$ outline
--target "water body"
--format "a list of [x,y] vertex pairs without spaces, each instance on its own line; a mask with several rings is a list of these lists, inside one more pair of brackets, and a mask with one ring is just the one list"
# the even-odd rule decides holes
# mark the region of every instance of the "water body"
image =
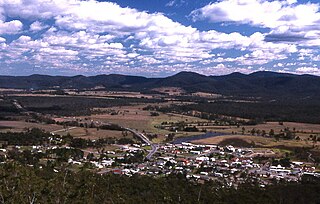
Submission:
[[205,139],[209,138],[214,137],[225,135],[224,133],[211,132],[207,132],[207,133],[199,135],[196,135],[188,137],[181,137],[177,138],[172,142],[170,143],[175,144],[181,144],[183,142],[190,142],[196,140]]

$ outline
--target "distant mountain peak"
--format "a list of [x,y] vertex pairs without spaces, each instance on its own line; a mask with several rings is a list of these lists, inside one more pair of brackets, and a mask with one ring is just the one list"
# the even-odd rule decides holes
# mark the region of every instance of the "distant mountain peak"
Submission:
[[248,75],[238,72],[234,72],[232,73],[231,73],[227,75],[224,76],[226,77],[244,77]]
[[71,78],[86,78],[86,76],[82,75],[76,75]]
[[258,72],[254,72],[250,74],[249,75],[249,76],[262,77],[270,77],[285,76],[296,76],[293,74],[287,73],[283,73],[268,71],[256,71]]
[[182,71],[178,73],[172,76],[172,77],[177,76],[200,76],[205,77],[205,76],[195,72],[186,71]]

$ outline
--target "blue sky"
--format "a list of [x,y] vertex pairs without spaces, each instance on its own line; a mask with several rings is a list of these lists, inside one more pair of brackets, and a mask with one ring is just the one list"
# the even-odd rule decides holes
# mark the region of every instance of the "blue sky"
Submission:
[[181,71],[192,71],[207,75],[222,75],[234,72],[249,73],[264,70],[302,74],[309,74],[320,75],[320,5],[317,0],[310,1],[294,0],[222,0],[218,1],[196,0],[115,0],[111,1],[83,0],[0,0],[0,75],[23,75],[38,74],[61,75],[91,75],[115,73],[155,77],[171,75]]

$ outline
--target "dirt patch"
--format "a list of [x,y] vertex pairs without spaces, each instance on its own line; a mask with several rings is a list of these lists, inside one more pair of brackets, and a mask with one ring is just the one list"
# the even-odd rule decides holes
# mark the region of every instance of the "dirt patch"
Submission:
[[255,147],[255,144],[254,143],[250,143],[245,140],[238,138],[228,138],[218,143],[218,145],[223,146],[231,145],[235,147]]
[[192,96],[196,96],[206,98],[218,98],[222,96],[223,95],[211,93],[201,92],[196,92],[191,94]]
[[[88,129],[82,128],[77,128],[69,131],[70,135],[74,137],[79,137],[85,139],[92,139],[109,138],[109,137],[116,138],[121,138],[125,137],[129,138],[133,138],[132,134],[130,133],[125,134],[125,131],[124,133],[121,131],[103,130],[99,130],[95,128],[86,128]],[[66,134],[65,132],[64,134]]]
[[185,90],[182,89],[178,87],[162,87],[153,89],[152,90],[162,93],[167,94],[171,96],[176,95],[180,95],[186,92],[185,91]]

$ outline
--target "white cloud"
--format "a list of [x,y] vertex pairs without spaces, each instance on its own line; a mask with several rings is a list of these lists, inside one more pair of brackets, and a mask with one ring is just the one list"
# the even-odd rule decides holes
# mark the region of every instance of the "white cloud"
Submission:
[[194,19],[203,18],[207,18],[214,22],[234,22],[259,26],[270,28],[278,28],[281,26],[292,27],[290,26],[296,27],[314,25],[320,19],[319,6],[320,5],[311,3],[292,5],[297,2],[293,0],[286,1],[274,0],[275,1],[259,0],[225,0],[212,3],[200,9],[193,11],[192,14]]
[[316,56],[312,56],[311,59],[313,61],[320,61],[320,55],[314,55]]
[[59,55],[64,57],[67,56],[75,56],[79,54],[78,51],[71,50],[67,50],[63,47],[54,47],[56,48],[48,47],[44,47],[46,48],[41,48],[39,49],[39,53],[41,53],[43,55]]
[[299,67],[301,68],[297,68],[296,71],[295,69],[296,73],[301,74],[309,74],[320,75],[320,69],[316,67]]
[[184,0],[171,0],[164,6],[169,7],[179,7],[186,3],[186,1]]
[[[206,17],[216,22],[229,21],[271,28],[273,30],[268,34],[257,32],[248,37],[236,32],[224,33],[213,30],[201,31],[191,26],[186,26],[173,20],[161,13],[151,13],[126,7],[122,7],[115,3],[92,0],[87,1],[73,0],[0,0],[0,28],[0,34],[12,34],[20,32],[23,36],[6,44],[6,40],[0,40],[0,54],[10,62],[33,63],[40,66],[44,63],[51,67],[69,67],[75,69],[84,66],[86,70],[92,69],[101,70],[105,69],[112,70],[134,69],[134,67],[146,68],[152,65],[160,69],[170,70],[195,69],[194,64],[200,64],[205,67],[216,66],[216,71],[229,70],[236,70],[229,67],[231,63],[241,71],[241,66],[254,65],[262,65],[273,61],[285,59],[293,53],[301,51],[298,44],[272,41],[273,38],[280,39],[279,34],[287,35],[289,32],[309,39],[308,44],[320,45],[320,41],[317,37],[320,33],[310,28],[308,32],[302,31],[299,26],[306,26],[302,22],[314,22],[317,18],[316,4],[298,5],[295,0],[279,1],[253,0],[226,0],[211,4],[193,13],[199,17]],[[240,57],[219,56],[212,51],[223,48],[226,52],[230,49],[239,51]],[[28,30],[21,32],[23,27],[22,21],[33,22]],[[6,16],[15,19],[21,19],[6,22]],[[219,15],[212,14],[213,11],[220,11]],[[171,1],[172,4],[183,1]],[[294,14],[295,18],[290,18],[290,14]],[[309,18],[305,12],[309,13]]]
[[171,7],[175,5],[176,4],[176,0],[173,0],[169,1],[166,5],[167,7]]
[[[159,13],[150,14],[146,12],[128,8],[123,8],[114,3],[107,2],[67,0],[56,2],[45,0],[30,0],[26,1],[17,1],[6,6],[6,12],[11,15],[15,15],[26,18],[53,18],[56,25],[60,28],[68,29],[73,32],[83,30],[90,33],[96,33],[99,35],[106,32],[119,38],[126,36],[131,36],[140,41],[140,46],[153,52],[161,58],[168,58],[169,60],[184,61],[193,61],[211,57],[210,53],[211,49],[222,48],[226,49],[231,48],[241,49],[240,48],[247,47],[250,43],[250,39],[237,33],[225,34],[214,31],[204,32],[200,32],[194,28],[185,26],[170,19]],[[35,31],[44,28],[37,20],[30,28]],[[60,36],[56,41],[69,44],[69,38]],[[94,50],[93,44],[87,41]],[[32,6],[28,5],[32,2]],[[20,12],[17,11],[20,7]]]
[[15,34],[22,30],[23,24],[22,25],[21,21],[17,20],[13,20],[8,22],[5,22],[0,20],[0,35],[3,34]]
[[43,30],[47,28],[48,28],[48,26],[43,24],[44,23],[38,22],[40,21],[36,21],[30,25],[30,31],[35,32]]
[[284,1],[278,0],[223,0],[213,3],[211,3],[204,7],[193,11],[191,14],[194,20],[204,19],[208,19],[212,22],[230,22],[238,24],[248,24],[252,26],[262,27],[271,29],[270,33],[267,34],[265,40],[272,42],[286,42],[292,44],[297,44],[301,46],[320,46],[319,36],[320,38],[320,14],[319,10],[320,8],[319,4],[310,3],[298,4],[296,0],[288,0]]
[[67,14],[65,13],[73,7],[71,6],[75,6],[80,2],[76,0],[2,0],[1,2],[0,0],[0,5],[3,9],[3,15],[5,15],[19,17],[26,19],[49,19],[59,15]]

